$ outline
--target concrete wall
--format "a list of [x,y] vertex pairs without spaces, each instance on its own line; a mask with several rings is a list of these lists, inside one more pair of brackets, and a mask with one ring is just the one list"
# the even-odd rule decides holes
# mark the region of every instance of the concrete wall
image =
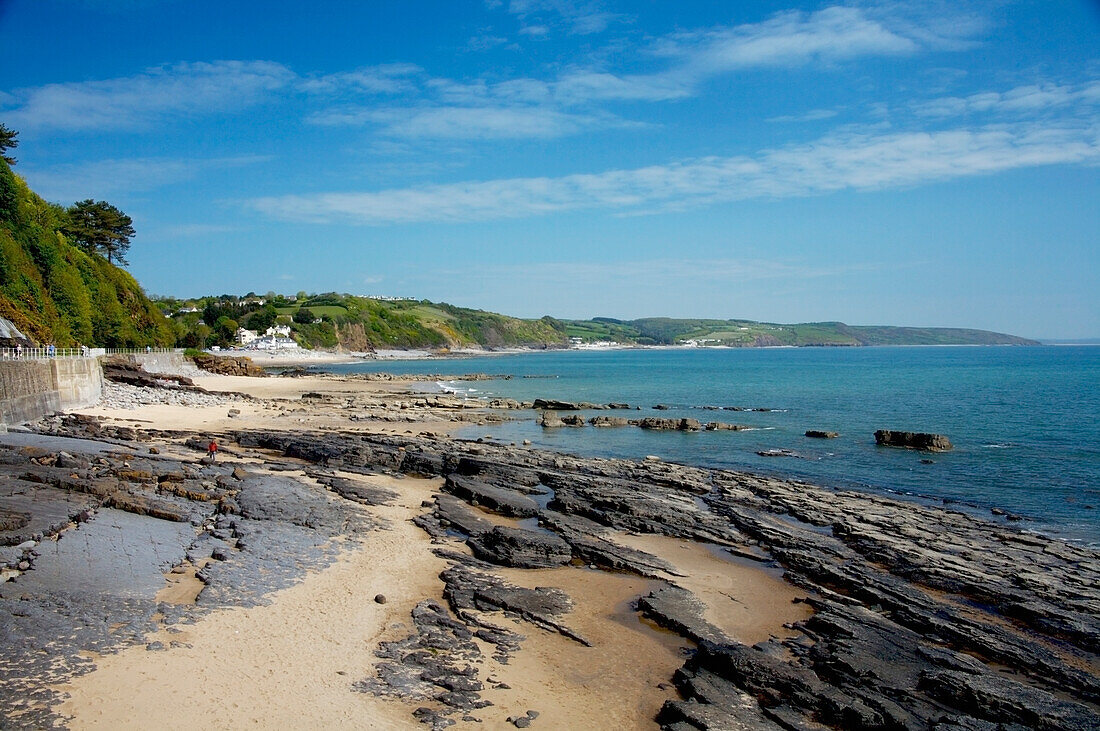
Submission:
[[103,383],[102,368],[96,358],[60,358],[52,360],[0,361],[0,425],[11,425],[33,420],[58,411],[92,405],[101,398]]
[[193,363],[180,352],[164,353],[138,353],[125,356],[140,366],[144,370],[151,373],[161,373],[187,375],[191,375],[196,369]]

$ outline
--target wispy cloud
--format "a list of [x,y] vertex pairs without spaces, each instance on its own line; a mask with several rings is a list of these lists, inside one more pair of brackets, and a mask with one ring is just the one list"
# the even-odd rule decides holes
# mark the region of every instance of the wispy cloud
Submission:
[[521,278],[526,285],[536,284],[559,286],[567,282],[597,286],[612,280],[625,280],[636,284],[678,282],[690,287],[709,282],[723,283],[780,280],[803,280],[833,277],[848,273],[900,268],[899,263],[862,262],[822,265],[792,260],[738,258],[734,259],[652,259],[629,261],[596,262],[590,261],[540,262],[536,267],[529,264],[489,264],[481,262],[468,266],[445,266],[433,268],[433,273],[441,279],[468,274],[475,269],[479,277],[487,277],[490,281]]
[[388,95],[415,92],[417,88],[417,77],[423,75],[423,69],[415,64],[407,63],[393,63],[361,68],[353,71],[342,72],[301,80],[298,86],[302,90],[313,93],[347,93],[371,95]]
[[259,101],[269,93],[287,86],[296,76],[282,64],[264,61],[218,61],[210,63],[180,64],[149,69],[138,75],[113,79],[55,84],[16,91],[10,96],[17,100],[11,109],[3,111],[9,124],[21,130],[33,131],[47,129],[86,131],[144,128],[166,117],[242,110]]
[[838,111],[831,109],[814,109],[801,114],[791,115],[783,115],[770,118],[765,121],[779,123],[793,123],[819,121],[832,118],[838,115]]
[[806,196],[847,189],[864,190],[900,187],[1042,165],[1100,163],[1100,125],[1057,125],[998,126],[930,132],[851,134],[822,138],[814,143],[764,151],[754,156],[710,157],[642,168],[561,177],[518,178],[367,192],[346,192],[256,198],[247,205],[274,218],[307,222],[376,225],[423,222],[458,222],[516,218],[582,210],[603,210],[624,215],[681,210],[733,200]]
[[1004,92],[991,91],[973,94],[965,97],[944,97],[913,104],[914,111],[921,116],[941,118],[985,113],[1004,114],[1034,113],[1076,105],[1080,107],[1100,105],[1100,81],[1075,85],[1069,84],[1041,83],[1019,86]]
[[613,22],[623,16],[607,11],[600,3],[589,0],[511,0],[508,4],[507,11],[518,17],[524,25],[520,30],[530,35],[543,35],[549,32],[549,24],[561,24],[571,33],[585,35],[603,32]]
[[554,138],[588,129],[626,125],[623,121],[604,115],[588,115],[571,113],[538,107],[505,106],[454,107],[441,106],[424,108],[362,108],[346,110],[332,110],[314,115],[308,121],[322,125],[338,125],[361,122],[369,122],[381,125],[381,132],[392,137],[403,138],[449,140],[492,139],[527,139]]
[[239,156],[235,157],[204,159],[158,158],[107,159],[77,164],[67,164],[44,168],[29,167],[21,170],[31,185],[48,200],[69,201],[91,197],[101,198],[121,193],[141,192],[193,179],[205,171],[245,166],[261,163],[269,159],[264,156]]
[[[875,17],[867,8],[837,6],[810,13],[793,11],[776,14],[758,23],[715,27],[669,35],[654,41],[647,50],[620,61],[627,67],[649,66],[655,69],[645,73],[624,73],[606,65],[572,65],[545,79],[522,77],[496,81],[483,79],[459,80],[431,76],[414,66],[377,67],[356,73],[370,81],[362,90],[365,95],[401,90],[406,105],[380,105],[374,100],[348,101],[310,114],[309,122],[325,125],[378,125],[381,134],[406,138],[453,139],[546,138],[624,126],[627,122],[607,105],[614,102],[662,102],[694,96],[708,78],[752,68],[834,64],[861,58],[912,54],[933,43],[938,34],[892,16]],[[507,9],[525,20],[553,16],[568,19],[578,27],[602,14],[594,4],[551,0],[513,0]],[[311,89],[356,91],[345,74],[306,83]],[[780,118],[775,121],[824,119],[828,110],[815,110],[816,116]],[[532,21],[524,28],[531,34],[549,31]]]
[[166,225],[142,231],[146,240],[167,240],[200,238],[238,231],[239,227],[226,225],[208,224],[182,224]]
[[803,65],[812,62],[833,62],[868,56],[909,54],[921,49],[918,40],[889,27],[857,7],[834,6],[811,13],[796,11],[781,12],[760,23],[714,28],[699,32],[683,33],[667,37],[656,48],[661,55],[682,59],[690,71],[699,74],[711,74],[752,67]]

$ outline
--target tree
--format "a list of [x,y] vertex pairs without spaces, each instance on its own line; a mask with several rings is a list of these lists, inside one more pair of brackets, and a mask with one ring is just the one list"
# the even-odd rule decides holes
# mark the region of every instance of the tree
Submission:
[[301,324],[311,324],[316,319],[314,313],[309,309],[305,308],[301,308],[293,314],[293,322]]
[[274,306],[269,303],[264,305],[262,308],[249,315],[246,323],[249,328],[257,332],[262,334],[269,328],[275,325],[278,317],[278,314]]
[[15,138],[18,136],[18,132],[10,129],[0,122],[0,159],[2,159],[9,165],[16,165],[16,159],[5,153],[8,150],[17,147],[19,143]]
[[66,210],[68,222],[62,227],[62,232],[81,248],[88,252],[105,256],[109,263],[127,264],[125,255],[130,246],[130,239],[135,233],[131,218],[114,206],[104,201],[95,201],[88,199],[77,202]]

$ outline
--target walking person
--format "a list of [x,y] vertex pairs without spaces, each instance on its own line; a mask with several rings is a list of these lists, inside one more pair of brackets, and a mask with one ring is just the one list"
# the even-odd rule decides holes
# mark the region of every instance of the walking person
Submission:
[[208,446],[208,456],[211,462],[215,462],[218,450],[218,446],[215,440],[212,438]]
[[15,356],[17,359],[21,359],[23,354],[23,345],[18,342],[15,351]]

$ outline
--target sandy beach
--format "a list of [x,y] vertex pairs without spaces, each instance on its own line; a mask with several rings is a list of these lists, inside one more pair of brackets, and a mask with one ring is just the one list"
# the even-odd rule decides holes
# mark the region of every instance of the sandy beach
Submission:
[[[211,375],[193,378],[205,393],[157,398],[135,407],[135,392],[111,386],[103,402],[54,424],[55,433],[92,424],[96,434],[117,444],[112,474],[157,486],[164,512],[187,500],[219,500],[217,511],[192,520],[177,558],[145,570],[144,617],[128,638],[65,645],[80,656],[37,676],[7,668],[11,689],[26,693],[49,676],[44,702],[8,708],[11,727],[38,727],[44,718],[69,728],[414,728],[418,727],[675,728],[680,717],[696,728],[780,728],[795,710],[778,657],[798,668],[808,646],[827,647],[831,630],[858,637],[878,626],[877,614],[851,615],[854,599],[840,600],[839,566],[859,568],[864,588],[843,590],[889,617],[899,611],[853,553],[824,545],[821,530],[771,515],[830,511],[876,544],[875,561],[888,567],[901,519],[889,500],[811,493],[805,485],[663,465],[572,459],[513,446],[455,442],[447,435],[487,417],[487,409],[447,396],[425,395],[419,383],[314,375],[263,378]],[[907,584],[905,601],[932,615],[977,623],[964,647],[984,656],[982,632],[1003,632],[1001,619],[981,617],[959,601],[969,589],[939,590],[934,581],[926,588]],[[61,547],[118,512],[105,508],[37,544],[38,564],[7,586],[48,595],[50,572],[64,572]],[[1042,640],[1028,647],[1056,677],[1094,685],[1096,657]],[[708,665],[715,653],[736,651],[776,676],[764,681],[780,695],[759,707],[751,673],[724,691],[733,676]],[[869,644],[844,661],[858,670],[884,651]],[[846,724],[810,702],[806,718],[839,728]],[[216,464],[202,464],[203,447],[213,437],[223,445]],[[1092,556],[1073,555],[1074,570],[1096,571]],[[1064,719],[1076,722],[1077,701],[1064,708],[1051,700]],[[549,487],[552,511],[531,500]],[[918,653],[893,649],[903,662],[917,663]],[[970,524],[950,528],[974,543]],[[923,644],[909,628],[893,632]],[[46,549],[53,540],[59,552],[54,564]],[[114,497],[104,505],[133,506]],[[709,508],[694,497],[709,492]]]
[[[348,546],[334,565],[304,577],[300,584],[271,596],[268,606],[219,610],[179,629],[167,627],[149,641],[169,638],[181,644],[163,653],[149,653],[143,645],[95,658],[96,670],[56,689],[69,697],[58,709],[72,728],[175,728],[256,726],[270,728],[390,728],[417,725],[410,714],[417,704],[352,692],[351,681],[371,673],[372,647],[401,632],[415,603],[425,598],[442,599],[442,585],[437,577],[447,564],[433,554],[430,537],[410,522],[442,484],[438,480],[362,478],[400,494],[396,505],[370,508],[389,525],[360,546]],[[504,727],[506,718],[537,708],[539,725],[549,728],[650,728],[663,701],[675,694],[668,681],[680,663],[684,641],[641,622],[628,605],[650,588],[647,580],[582,569],[504,570],[500,575],[515,584],[561,587],[577,604],[567,621],[594,644],[585,648],[558,634],[503,620],[526,636],[521,652],[508,665],[489,661],[485,672],[509,687],[484,694],[494,705],[476,715],[491,728]],[[338,398],[385,397],[408,391],[408,382],[366,382],[311,375],[286,380],[209,375],[194,381],[209,391],[245,393],[257,400],[240,403],[240,414],[230,419],[224,407],[188,408],[165,405],[129,410],[90,408],[79,413],[125,424],[151,423],[162,429],[218,433],[245,423],[251,428],[298,430],[336,428],[336,417],[295,410],[288,416],[272,402],[297,400],[304,391]],[[801,593],[758,568],[745,568],[672,539],[625,537],[620,539],[664,558],[708,588],[708,610],[722,627],[752,643],[784,631],[783,624],[809,614],[789,601]],[[436,422],[416,422],[406,430],[440,430]],[[362,429],[388,431],[390,427],[367,424]],[[386,605],[374,603],[377,593],[385,593]],[[224,684],[223,678],[241,679],[243,683]]]

